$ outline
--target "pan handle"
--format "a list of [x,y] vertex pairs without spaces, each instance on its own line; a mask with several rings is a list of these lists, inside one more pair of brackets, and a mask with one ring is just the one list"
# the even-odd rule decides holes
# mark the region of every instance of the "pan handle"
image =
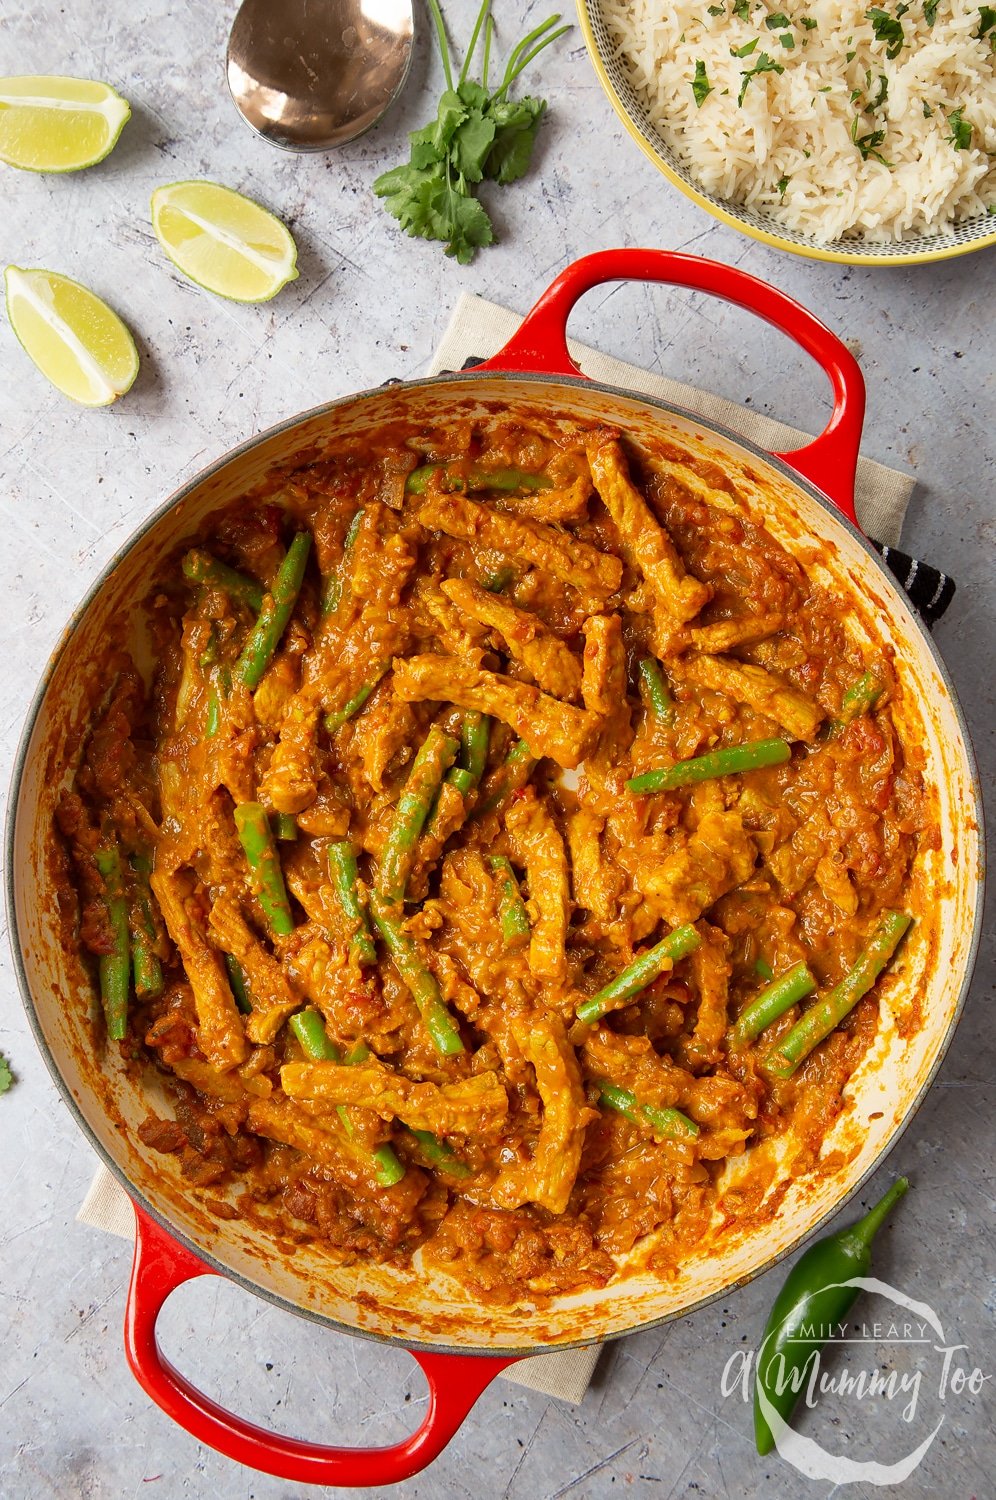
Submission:
[[428,1408],[422,1425],[404,1441],[388,1447],[359,1449],[313,1444],[269,1431],[234,1415],[195,1388],[161,1353],[156,1336],[157,1317],[171,1292],[188,1280],[214,1272],[172,1237],[136,1205],[135,1253],[125,1315],[125,1350],[132,1372],[147,1394],[165,1413],[197,1439],[239,1463],[289,1481],[330,1486],[387,1486],[416,1474],[433,1461],[451,1439],[478,1398],[499,1372],[516,1360],[505,1357],[455,1355],[410,1351],[425,1373],[429,1387]]
[[832,384],[834,407],[824,431],[808,445],[776,455],[820,489],[847,520],[857,525],[854,507],[854,481],[865,406],[865,387],[859,365],[842,341],[806,308],[772,286],[740,270],[697,256],[646,248],[597,251],[569,265],[543,293],[514,335],[495,356],[477,369],[484,371],[535,372],[574,376],[582,374],[567,348],[566,325],[573,307],[585,293],[608,281],[637,280],[685,286],[746,308],[787,334],[819,363]]

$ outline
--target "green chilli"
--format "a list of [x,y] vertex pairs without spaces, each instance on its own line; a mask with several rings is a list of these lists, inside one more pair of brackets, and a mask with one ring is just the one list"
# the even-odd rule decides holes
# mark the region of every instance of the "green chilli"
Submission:
[[238,1010],[243,1014],[247,1015],[252,1012],[252,1005],[249,993],[247,978],[244,970],[238,960],[232,954],[224,953],[224,960],[230,987]]

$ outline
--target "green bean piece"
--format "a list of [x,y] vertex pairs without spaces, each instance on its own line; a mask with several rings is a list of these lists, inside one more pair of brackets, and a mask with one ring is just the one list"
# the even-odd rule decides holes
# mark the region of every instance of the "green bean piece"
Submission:
[[840,712],[837,718],[831,721],[828,731],[829,738],[836,737],[853,721],[873,708],[886,688],[877,670],[873,668],[862,674],[845,692],[842,699]]
[[416,755],[396,807],[393,822],[381,853],[377,883],[378,892],[389,906],[403,901],[408,878],[415,858],[417,842],[444,774],[452,764],[457,754],[458,742],[449,736],[437,725],[433,725]]
[[336,840],[329,845],[328,856],[334,891],[340,907],[352,928],[350,935],[350,959],[360,967],[368,967],[376,963],[376,951],[365,907],[360,897],[356,856],[351,844],[346,840]]
[[699,1125],[674,1107],[660,1107],[639,1102],[635,1094],[626,1089],[607,1081],[599,1080],[598,1085],[600,1102],[609,1108],[623,1115],[633,1123],[648,1129],[656,1136],[679,1140],[695,1139],[700,1133]]
[[745,1046],[756,1037],[788,1009],[816,989],[816,981],[805,963],[800,961],[761,990],[740,1014],[730,1033],[730,1043],[736,1047]]
[[768,983],[774,979],[774,972],[771,966],[763,956],[759,956],[754,965],[754,969],[758,976]]
[[788,1078],[810,1054],[840,1023],[871,988],[895,952],[914,919],[908,914],[889,910],[882,918],[851,971],[831,990],[806,1011],[796,1024],[763,1061],[762,1069],[772,1077]]
[[303,530],[295,536],[282,561],[271,589],[264,597],[257,621],[249,633],[233,671],[235,679],[251,690],[255,689],[273,658],[292,613],[302,584],[311,544],[311,534]]
[[154,917],[153,900],[149,882],[151,863],[147,855],[134,855],[132,861],[134,899],[130,911],[131,956],[134,987],[137,998],[154,998],[163,992],[163,975],[161,963],[155,951],[158,934]]
[[488,592],[501,593],[515,577],[514,570],[509,567],[502,567],[486,574],[480,578],[480,586]]
[[273,933],[279,936],[289,936],[295,930],[279,858],[265,809],[258,803],[243,803],[235,808],[234,819],[253,879],[253,888]]
[[219,643],[216,631],[213,625],[212,626],[207,645],[198,659],[198,664],[202,669],[206,669],[217,663],[219,651]]
[[399,975],[411,994],[436,1049],[443,1056],[457,1055],[465,1050],[456,1023],[444,1003],[437,981],[422,961],[416,943],[403,927],[400,918],[400,909],[389,904],[375,891],[371,896],[371,913],[375,925],[394,963]]
[[625,784],[627,790],[637,794],[667,791],[726,775],[745,772],[782,763],[790,759],[792,747],[783,739],[772,738],[722,748],[691,759],[677,762],[669,768],[654,770],[627,780]]
[[364,510],[361,506],[353,516],[344,536],[342,554],[337,568],[329,577],[323,598],[322,607],[323,614],[332,614],[338,609],[342,599],[346,583],[346,575],[350,556],[363,519]]
[[641,693],[654,718],[666,724],[673,720],[674,701],[666,685],[662,668],[654,658],[646,657],[641,660],[638,667]]
[[441,1140],[430,1131],[409,1128],[408,1134],[414,1138],[424,1159],[435,1169],[441,1171],[454,1178],[465,1178],[472,1175],[472,1170],[452,1149],[446,1142]]
[[502,856],[491,856],[488,864],[499,880],[499,918],[501,934],[507,948],[511,950],[520,949],[529,939],[531,931],[528,914],[512,867],[508,859]]
[[484,802],[475,810],[475,814],[480,815],[500,810],[513,794],[527,784],[538,762],[524,740],[519,740],[511,748],[494,778],[490,793]]
[[340,1050],[328,1036],[324,1022],[318,1012],[313,1009],[306,1009],[291,1016],[289,1024],[308,1060],[314,1062],[324,1061],[341,1062]]
[[287,842],[296,841],[298,833],[297,824],[293,815],[282,813],[273,814],[272,823],[274,835],[278,841]]
[[454,767],[445,775],[445,781],[455,787],[462,797],[466,798],[474,789],[476,782],[471,772],[464,768]]
[[620,1007],[654,980],[670,965],[696,950],[701,944],[701,937],[690,923],[676,928],[652,948],[642,953],[612,981],[576,1008],[577,1020],[586,1023],[593,1023],[603,1018],[607,1013]]
[[228,668],[222,667],[214,674],[213,683],[209,691],[205,721],[205,738],[211,738],[215,737],[220,727],[221,719],[221,700],[222,694],[227,695],[231,687],[231,674]]
[[531,472],[512,466],[489,469],[473,464],[467,467],[466,473],[443,464],[429,464],[416,469],[407,476],[405,488],[407,494],[424,495],[433,474],[442,474],[441,487],[447,491],[479,491],[490,490],[511,493],[521,490],[534,492],[553,488],[553,482],[546,474]]
[[324,727],[328,734],[333,734],[358,713],[388,670],[390,664],[385,662],[376,669],[376,675],[363,685],[351,699],[339,709],[326,714],[323,721]]
[[128,902],[126,897],[118,848],[112,846],[97,850],[93,858],[104,884],[104,898],[113,946],[109,953],[100,955],[98,965],[100,989],[108,1036],[117,1042],[126,1037],[131,970]]
[[464,716],[461,726],[461,764],[472,776],[474,785],[478,784],[485,771],[489,747],[491,724],[489,717],[477,711],[471,711]]
[[205,550],[194,548],[187,552],[182,561],[182,572],[189,581],[222,590],[231,598],[246,605],[258,614],[263,604],[266,589],[259,582],[224,563]]
[[224,961],[230,986],[237,1008],[240,1013],[247,1015],[253,1010],[248,988],[247,975],[239,962],[232,954],[224,953]]
[[[307,1009],[292,1016],[289,1024],[309,1061],[345,1062],[348,1066],[363,1061],[370,1054],[364,1043],[359,1043],[343,1060],[338,1048],[328,1036],[323,1020],[316,1010]],[[395,1185],[405,1174],[405,1168],[388,1142],[372,1148],[371,1155],[376,1181],[383,1186]],[[352,1139],[356,1132],[347,1106],[339,1105],[337,1111],[348,1136]]]

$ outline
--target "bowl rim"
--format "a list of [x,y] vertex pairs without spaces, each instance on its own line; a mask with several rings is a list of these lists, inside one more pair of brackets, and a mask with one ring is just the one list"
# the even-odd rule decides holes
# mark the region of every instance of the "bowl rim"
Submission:
[[[918,1113],[950,1047],[967,1002],[981,944],[986,886],[984,808],[979,770],[965,715],[951,677],[927,628],[867,538],[820,489],[785,460],[709,418],[654,396],[580,376],[538,371],[480,370],[473,368],[374,387],[351,393],[290,416],[227,450],[177,488],[145,518],[107,560],[71,614],[52,651],[31,700],[14,756],[4,823],[4,894],[9,940],[20,996],[32,1034],[62,1099],[89,1145],[137,1207],[211,1270],[272,1305],[337,1332],[417,1352],[515,1359],[611,1342],[635,1332],[666,1325],[735,1292],[795,1254],[851,1202],[885,1162]],[[982,859],[977,862],[971,936],[955,1003],[930,1067],[905,1113],[877,1155],[855,1182],[786,1247],[768,1255],[750,1272],[684,1306],[617,1330],[541,1345],[470,1346],[389,1334],[344,1323],[315,1307],[307,1307],[235,1270],[176,1224],[129,1176],[92,1130],[48,1043],[35,1004],[22,951],[17,915],[17,892],[20,882],[14,859],[17,820],[31,740],[53,677],[90,608],[120,564],[167,515],[228,466],[267,442],[346,407],[401,391],[427,389],[447,383],[468,384],[491,380],[587,390],[643,404],[709,432],[771,467],[826,511],[865,550],[890,594],[908,612],[941,679],[962,738]]]
[[966,243],[937,249],[884,252],[876,254],[843,251],[811,243],[799,243],[777,232],[752,225],[711,197],[676,170],[658,150],[634,118],[610,77],[595,36],[591,16],[592,9],[597,8],[598,0],[574,0],[587,52],[601,86],[632,140],[674,187],[717,220],[769,247],[821,262],[876,267],[894,267],[935,263],[969,254],[996,245],[996,218],[992,231]]

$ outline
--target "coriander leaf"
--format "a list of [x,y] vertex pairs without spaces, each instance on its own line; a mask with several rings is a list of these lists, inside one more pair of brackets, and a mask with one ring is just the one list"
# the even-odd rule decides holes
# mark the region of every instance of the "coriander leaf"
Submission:
[[476,183],[481,181],[484,175],[484,167],[495,138],[496,130],[494,121],[475,111],[459,127],[454,136],[451,146],[451,159],[456,170],[469,182]]
[[705,63],[700,59],[696,61],[694,78],[691,85],[693,94],[697,107],[701,108],[707,96],[713,91],[708,81]]
[[933,114],[933,111],[930,105],[924,100],[922,104],[923,116],[925,118],[931,118]]
[[434,141],[440,154],[443,160],[458,127],[467,117],[467,110],[456,91],[448,89],[442,95],[440,99],[435,127]]
[[423,170],[406,163],[380,176],[373,183],[374,194],[384,200],[386,209],[398,220],[403,230],[411,236],[446,239],[447,221],[438,204],[440,183],[445,189],[446,183],[445,169],[438,166]]
[[781,200],[784,200],[784,196],[791,179],[789,176],[783,176],[778,182],[776,186]]
[[411,154],[411,165],[421,170],[445,161],[447,152],[445,147],[440,149],[437,140],[437,127],[435,122],[419,130],[410,132]]
[[744,21],[749,21],[749,0],[735,0],[733,8],[733,14],[740,19]]
[[868,106],[869,111],[873,111],[881,107],[887,101],[888,93],[888,78],[884,75],[879,75],[879,87],[878,92],[875,98]]
[[980,21],[979,28],[975,34],[978,39],[983,40],[988,33],[996,28],[996,8],[984,5],[979,8]]
[[779,12],[766,18],[765,25],[769,30],[783,29],[792,25],[792,23],[787,15]]
[[707,8],[707,13],[711,16],[718,16],[725,13],[725,6],[721,4],[719,5],[712,5]]
[[939,0],[925,0],[924,7],[924,18],[929,27],[934,25],[939,4]]
[[10,1087],[12,1080],[12,1074],[9,1064],[4,1056],[0,1053],[0,1093],[6,1092]]
[[459,264],[470,264],[477,249],[493,243],[494,237],[491,221],[483,206],[473,197],[462,195],[451,189],[449,232],[445,253],[456,258]]
[[801,17],[801,25],[808,30],[817,29],[818,23],[815,18],[805,17]]
[[545,101],[527,97],[512,104],[501,101],[491,107],[498,131],[485,165],[485,176],[504,185],[520,179],[529,169],[537,131],[547,107]]
[[755,38],[737,49],[731,48],[731,55],[740,58],[746,57],[752,54],[756,49],[759,44],[759,38]]
[[[494,242],[493,226],[487,212],[474,196],[475,185],[487,177],[503,185],[523,176],[530,166],[536,131],[547,107],[539,98],[509,99],[509,90],[526,67],[549,45],[571,28],[557,26],[560,16],[553,15],[525,35],[510,52],[500,85],[492,92],[488,82],[491,48],[495,29],[490,10],[492,0],[481,0],[467,52],[454,88],[454,70],[439,0],[428,1],[448,85],[440,97],[435,121],[410,135],[410,161],[378,176],[372,187],[408,235],[444,241],[447,254],[467,265],[478,248]],[[482,82],[466,76],[483,33]]]
[[967,150],[971,148],[973,133],[973,127],[971,123],[963,119],[963,106],[950,112],[947,118],[949,124],[952,128],[952,134],[945,138],[954,145],[955,149],[962,150]]
[[883,41],[887,44],[886,57],[891,60],[898,56],[904,45],[905,37],[901,21],[878,7],[874,7],[865,12],[865,17],[872,21],[873,29],[876,40]]
[[782,46],[788,50],[793,50],[795,46],[795,41],[794,36],[790,33],[783,33],[777,38]]
[[751,79],[766,72],[773,72],[779,74],[783,74],[785,70],[783,65],[772,60],[766,53],[762,52],[759,57],[757,62],[752,69],[742,74],[742,83],[738,98],[738,108],[742,105],[747,89]]
[[885,138],[885,130],[880,130],[869,133],[862,137],[858,138],[852,126],[852,135],[863,160],[867,161],[870,155],[886,166],[891,165],[880,153],[876,148],[881,145]]
[[481,85],[471,80],[464,79],[458,85],[457,94],[462,103],[470,110],[477,110],[482,112],[486,109],[489,99],[488,91]]

